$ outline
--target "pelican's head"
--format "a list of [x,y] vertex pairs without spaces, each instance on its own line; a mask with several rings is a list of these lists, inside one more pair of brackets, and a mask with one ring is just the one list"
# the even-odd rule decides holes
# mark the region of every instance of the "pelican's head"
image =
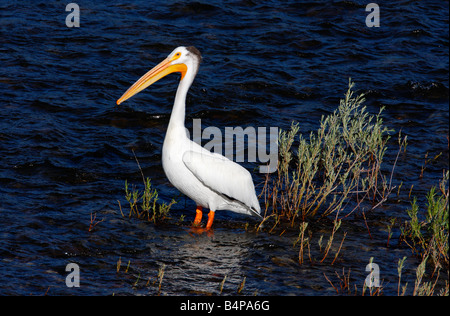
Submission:
[[201,61],[201,53],[193,46],[188,47],[180,46],[170,53],[167,58],[149,71],[137,81],[117,100],[117,106],[129,98],[143,90],[155,82],[169,74],[175,72],[181,72],[181,80],[183,80],[189,69],[191,69],[194,77]]

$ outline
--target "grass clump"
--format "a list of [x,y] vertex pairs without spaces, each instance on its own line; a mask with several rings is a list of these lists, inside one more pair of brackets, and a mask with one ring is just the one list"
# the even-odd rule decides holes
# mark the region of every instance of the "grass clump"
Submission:
[[[265,196],[265,203],[266,215],[270,208],[278,223],[280,218],[288,219],[293,225],[296,219],[305,220],[319,215],[324,217],[339,211],[349,202],[349,197],[356,197],[357,202],[351,213],[365,200],[373,201],[373,208],[385,201],[391,189],[390,182],[381,173],[381,166],[389,137],[387,128],[383,126],[381,115],[383,109],[376,115],[369,114],[363,104],[365,100],[363,94],[356,95],[352,89],[354,85],[350,78],[348,89],[337,110],[333,113],[321,119],[320,128],[315,132],[311,132],[308,139],[298,134],[299,128],[298,123],[293,123],[289,131],[281,131],[279,135],[279,161],[276,175],[270,180],[268,175],[261,195]],[[298,141],[298,147],[293,149],[295,141]]]
[[[173,199],[169,204],[163,203],[158,203],[158,194],[157,190],[152,188],[151,179],[144,176],[142,169],[136,156],[133,149],[133,154],[140,171],[144,188],[142,192],[133,185],[130,188],[127,180],[125,180],[125,196],[130,208],[128,217],[135,216],[140,219],[146,219],[155,223],[163,221],[170,218],[169,213],[172,205],[177,202]],[[125,216],[122,211],[120,201],[118,201],[121,214],[124,218]]]
[[402,239],[408,244],[415,253],[423,258],[430,258],[436,270],[438,269],[449,266],[449,190],[448,186],[449,174],[447,170],[443,175],[438,187],[432,187],[426,196],[427,205],[425,210],[421,211],[415,196],[410,207],[407,211],[409,218],[401,228]]
[[[158,194],[157,190],[152,188],[150,177],[143,179],[144,185],[144,189],[142,192],[134,186],[130,187],[127,180],[125,182],[125,196],[130,208],[128,217],[135,216],[140,219],[146,219],[155,223],[158,221],[163,221],[169,218],[169,212],[171,207],[175,202],[173,199],[169,204],[163,203],[158,203]],[[126,216],[123,213],[119,201],[119,205],[122,216]]]

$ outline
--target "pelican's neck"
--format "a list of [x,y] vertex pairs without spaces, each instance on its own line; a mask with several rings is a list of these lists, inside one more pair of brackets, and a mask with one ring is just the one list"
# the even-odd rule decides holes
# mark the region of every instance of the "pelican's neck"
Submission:
[[184,134],[185,127],[184,122],[185,124],[185,111],[186,97],[189,89],[194,79],[196,71],[191,66],[191,69],[188,68],[188,70],[182,80],[180,80],[178,88],[176,94],[174,104],[171,115],[168,128],[168,132],[174,129],[182,129]]
[[172,125],[177,125],[183,127],[184,127],[185,115],[185,105],[187,93],[190,85],[186,82],[185,78],[180,81],[175,98],[175,99],[170,119],[169,126]]

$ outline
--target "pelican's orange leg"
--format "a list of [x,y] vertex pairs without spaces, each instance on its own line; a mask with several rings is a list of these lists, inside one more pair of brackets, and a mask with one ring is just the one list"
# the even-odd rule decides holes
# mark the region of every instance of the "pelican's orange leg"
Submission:
[[209,230],[212,226],[214,218],[215,212],[211,210],[210,211],[208,215],[208,219],[206,227],[206,230]]
[[202,213],[202,208],[201,206],[197,206],[196,212],[196,216],[193,223],[192,227],[190,229],[190,234],[201,234],[207,232],[208,236],[212,236],[213,233],[211,228],[213,223],[215,211],[210,211],[208,215],[208,220],[205,228],[200,227],[201,223]]
[[202,206],[197,206],[196,210],[196,214],[193,225],[195,226],[199,226],[201,222],[202,218]]

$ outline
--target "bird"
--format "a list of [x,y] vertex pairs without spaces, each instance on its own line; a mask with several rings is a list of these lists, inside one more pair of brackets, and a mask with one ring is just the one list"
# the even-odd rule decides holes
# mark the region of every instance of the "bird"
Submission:
[[[225,210],[257,217],[262,219],[260,205],[256,195],[252,176],[247,169],[218,153],[211,152],[189,139],[185,126],[186,96],[197,74],[202,58],[201,54],[198,49],[193,46],[180,46],[175,49],[161,62],[146,73],[131,86],[117,101],[117,106],[162,78],[172,73],[180,73],[181,75],[163,145],[162,152],[162,164],[166,177],[173,186],[196,203],[196,214],[192,225],[207,232],[211,229],[214,219],[215,212],[219,210]],[[201,227],[202,214],[203,208],[209,209],[208,218],[205,228]]]

